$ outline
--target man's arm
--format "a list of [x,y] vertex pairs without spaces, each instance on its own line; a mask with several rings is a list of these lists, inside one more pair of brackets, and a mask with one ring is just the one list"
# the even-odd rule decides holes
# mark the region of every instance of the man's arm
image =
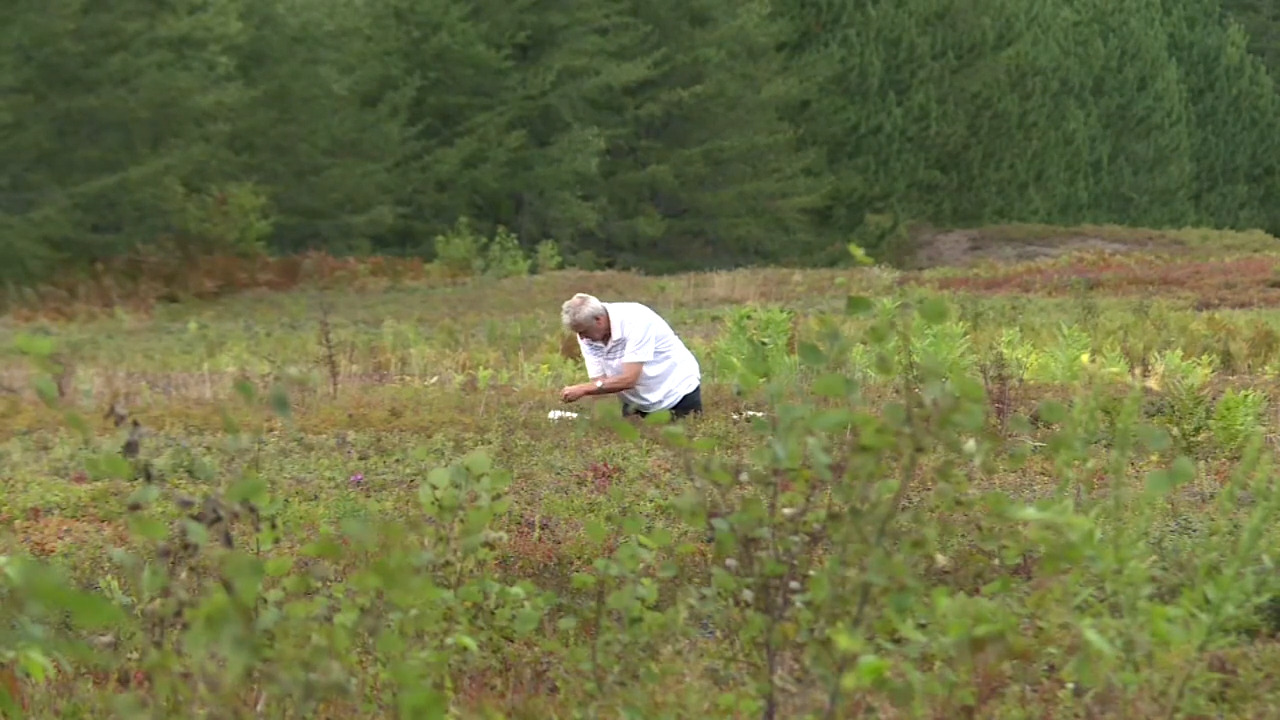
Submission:
[[604,379],[600,387],[596,387],[595,383],[600,378],[592,378],[589,395],[600,395],[616,393],[633,388],[638,382],[644,364],[640,362],[624,363],[620,375]]
[[626,350],[622,358],[622,373],[616,377],[606,379],[601,387],[597,388],[592,384],[590,394],[597,395],[616,393],[635,387],[639,380],[645,363],[654,359],[655,341],[652,325],[643,327],[643,331],[627,339]]
[[[566,387],[562,391],[562,396],[572,388],[576,388],[578,397],[596,394],[595,382],[607,380],[603,363],[591,354],[586,344],[581,339],[577,338],[589,382]],[[566,396],[565,400],[574,401]]]
[[605,377],[605,372],[603,363],[592,355],[585,344],[580,338],[576,340],[579,343],[580,353],[583,359],[588,377],[592,383]]
[[[574,402],[580,398],[589,396],[596,397],[617,393],[634,387],[638,382],[644,363],[625,363],[621,374],[613,377],[603,378],[593,378],[591,382],[565,387],[562,391],[562,399],[567,402]],[[595,385],[598,380],[600,386]]]

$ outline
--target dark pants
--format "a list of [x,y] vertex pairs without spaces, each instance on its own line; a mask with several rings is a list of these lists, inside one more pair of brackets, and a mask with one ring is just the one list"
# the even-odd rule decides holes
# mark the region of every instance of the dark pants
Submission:
[[[703,410],[699,385],[692,391],[680,399],[675,405],[668,409],[671,413],[673,419],[684,417],[696,412],[700,414]],[[622,403],[622,413],[624,417],[636,416],[644,417],[651,413],[638,410],[624,399]]]

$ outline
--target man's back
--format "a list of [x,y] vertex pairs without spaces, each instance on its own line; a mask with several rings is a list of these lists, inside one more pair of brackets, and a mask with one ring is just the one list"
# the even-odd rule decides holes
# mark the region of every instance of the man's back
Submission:
[[700,385],[700,364],[666,321],[648,306],[637,302],[613,302],[604,304],[610,318],[611,336],[606,344],[578,338],[590,377],[621,375],[623,364],[635,362],[644,363],[640,378],[635,387],[621,394],[642,411],[648,412],[668,408]]

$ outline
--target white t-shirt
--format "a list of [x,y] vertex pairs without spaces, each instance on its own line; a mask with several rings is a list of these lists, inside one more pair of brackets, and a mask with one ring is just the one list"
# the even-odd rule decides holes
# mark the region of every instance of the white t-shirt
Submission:
[[644,304],[633,302],[604,303],[611,325],[611,335],[607,344],[577,337],[590,378],[611,377],[622,374],[623,363],[641,362],[645,364],[635,387],[619,393],[641,412],[654,412],[670,408],[700,385],[700,366],[696,359],[663,318]]

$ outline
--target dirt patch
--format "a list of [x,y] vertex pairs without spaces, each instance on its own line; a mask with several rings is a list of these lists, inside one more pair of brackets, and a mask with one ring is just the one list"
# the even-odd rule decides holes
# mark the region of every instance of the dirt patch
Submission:
[[1272,257],[1255,256],[1224,260],[1199,260],[1183,258],[1162,259],[1125,257],[1074,259],[999,269],[992,272],[924,280],[923,284],[936,289],[994,295],[1011,294],[1066,297],[1084,290],[1101,295],[1185,298],[1198,309],[1237,309],[1280,306],[1280,261]]
[[903,239],[907,269],[919,270],[937,267],[968,267],[981,264],[1001,264],[1043,260],[1070,254],[1118,255],[1139,253],[1172,256],[1179,258],[1218,259],[1257,254],[1273,254],[1280,250],[1280,239],[1262,230],[1239,230],[1192,227],[1158,229],[1112,225],[1061,226],[1019,223],[964,229],[939,229],[923,223],[911,226]]
[[29,508],[23,518],[0,517],[0,528],[12,528],[12,538],[4,546],[14,542],[39,557],[46,557],[67,549],[108,546],[125,547],[130,543],[131,537],[123,525],[96,518],[78,518],[47,514],[39,508]]
[[957,230],[932,234],[924,234],[913,240],[913,251],[907,268],[916,270],[938,267],[967,267],[991,262],[1012,263],[1033,261],[1067,254],[1084,252],[1123,253],[1150,250],[1157,244],[1154,238],[1140,239],[1125,242],[1088,235],[1039,236],[1023,239],[998,235],[990,235],[981,230]]

